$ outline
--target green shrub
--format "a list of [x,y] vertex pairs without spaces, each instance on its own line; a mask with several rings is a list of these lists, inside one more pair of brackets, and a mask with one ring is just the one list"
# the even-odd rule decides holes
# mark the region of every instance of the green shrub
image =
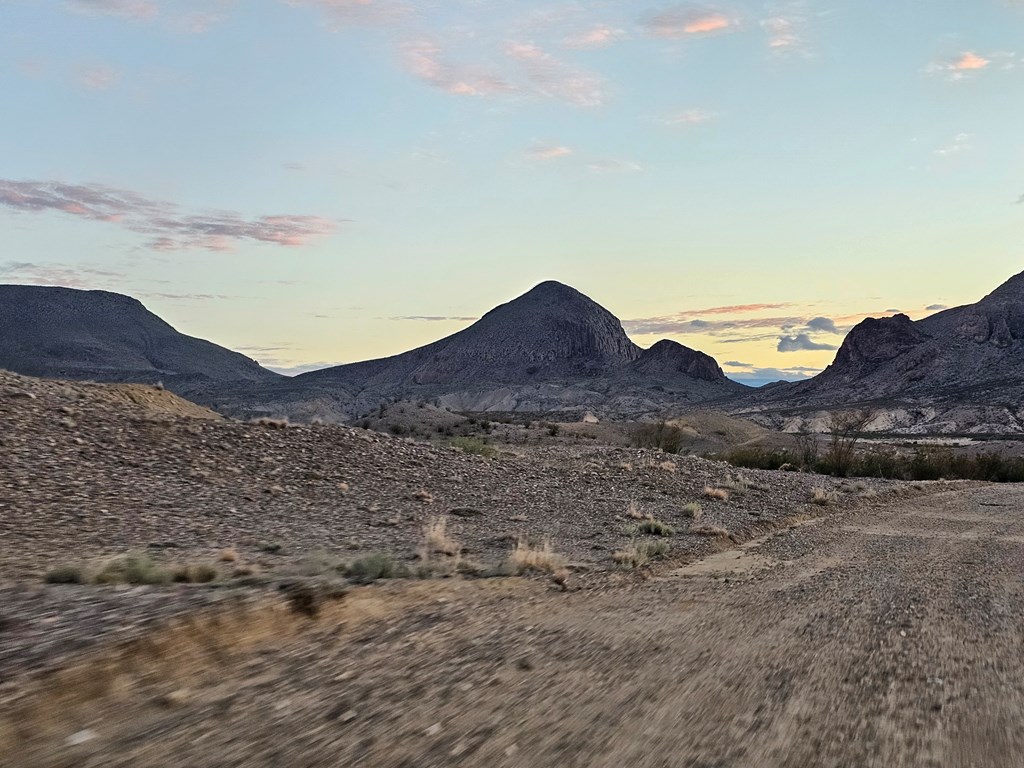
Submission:
[[632,444],[639,448],[654,448],[659,449],[666,453],[676,454],[680,452],[684,438],[684,432],[679,428],[669,424],[664,420],[652,423],[638,425],[632,432]]
[[478,455],[488,458],[492,457],[497,454],[497,450],[492,447],[482,440],[478,438],[468,437],[455,437],[450,440],[449,444],[469,454]]
[[61,565],[50,570],[46,573],[44,578],[47,583],[56,584],[81,584],[86,581],[85,577],[81,569],[77,566],[65,565]]
[[132,553],[114,559],[108,562],[92,581],[98,584],[112,584],[125,583],[137,585],[168,584],[171,580],[171,574],[155,565],[149,557],[143,554],[136,554]]
[[652,518],[648,518],[628,528],[631,535],[644,534],[658,536],[670,536],[674,535],[676,531],[673,527],[662,521]]
[[349,564],[345,571],[346,578],[358,583],[368,583],[376,580],[395,578],[399,573],[398,565],[391,556],[381,553],[373,553],[360,558]]

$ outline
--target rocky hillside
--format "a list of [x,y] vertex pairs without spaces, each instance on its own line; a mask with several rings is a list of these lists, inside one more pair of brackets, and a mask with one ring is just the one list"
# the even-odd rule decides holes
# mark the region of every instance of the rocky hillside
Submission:
[[268,382],[280,377],[245,356],[209,342],[182,334],[147,309],[136,299],[116,293],[23,285],[0,285],[0,368],[27,375],[57,378],[149,383],[161,381],[170,389],[186,393],[204,390],[215,383],[229,381]]
[[880,411],[872,427],[878,430],[917,433],[1015,433],[1024,431],[1024,273],[1020,273],[975,304],[949,309],[914,323],[905,315],[863,321],[847,336],[832,365],[810,381],[777,387],[755,394],[737,410],[770,425],[791,428],[801,421],[821,419],[820,411],[843,405],[866,404]]
[[397,356],[314,371],[267,387],[237,386],[222,388],[211,402],[218,410],[239,415],[279,415],[302,421],[317,419],[336,421],[361,417],[385,401],[419,399],[455,410],[579,414],[589,411],[605,416],[631,417],[733,397],[748,389],[726,378],[715,359],[672,341],[663,341],[644,351],[627,337],[617,317],[570,286],[551,281],[539,285],[519,298],[495,308],[470,327],[437,342]]

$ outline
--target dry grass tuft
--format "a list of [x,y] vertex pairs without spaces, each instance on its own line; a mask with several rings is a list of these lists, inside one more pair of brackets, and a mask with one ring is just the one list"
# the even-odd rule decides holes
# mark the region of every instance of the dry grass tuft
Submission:
[[655,560],[663,559],[667,554],[670,548],[667,541],[652,541],[632,542],[626,547],[612,554],[612,559],[618,565],[629,568],[639,568]]
[[677,471],[678,467],[676,463],[671,461],[664,461],[658,465],[660,469],[666,472],[673,473]]
[[722,501],[728,501],[730,497],[729,491],[725,489],[706,486],[703,491],[703,495],[707,498]]
[[233,563],[239,560],[238,552],[232,547],[224,548],[220,553],[219,558],[220,562],[229,562]]
[[632,472],[634,469],[634,465],[629,462],[623,462],[618,465],[619,469],[623,470],[627,472]]
[[635,501],[631,500],[625,513],[626,517],[635,520],[642,520],[647,517],[640,509],[639,505]]
[[837,498],[836,492],[827,490],[823,487],[815,487],[811,499],[812,503],[822,506],[828,505],[834,502]]
[[685,505],[680,509],[683,516],[691,520],[696,521],[702,517],[703,512],[699,503],[695,502],[692,502]]
[[724,489],[736,494],[743,494],[751,489],[751,485],[745,478],[739,477],[731,478],[721,483],[720,486]]
[[412,494],[412,498],[416,500],[420,501],[424,503],[433,503],[434,499],[433,495],[425,489],[421,489]]
[[526,539],[520,538],[508,558],[508,564],[514,573],[521,574],[533,571],[551,574],[558,572],[565,567],[565,558],[555,552],[550,538],[544,538],[539,545],[531,545]]
[[714,537],[729,537],[730,533],[727,529],[717,526],[709,524],[699,524],[690,527],[688,533],[699,536]]
[[675,534],[675,529],[671,526],[664,522],[656,519],[652,516],[648,516],[641,522],[629,527],[628,534],[633,535],[639,535],[644,534],[658,536],[671,536]]
[[428,562],[432,560],[434,556],[439,554],[448,557],[457,557],[461,551],[461,544],[449,536],[447,530],[447,518],[443,516],[431,518],[423,528],[423,537],[418,554],[421,560]]

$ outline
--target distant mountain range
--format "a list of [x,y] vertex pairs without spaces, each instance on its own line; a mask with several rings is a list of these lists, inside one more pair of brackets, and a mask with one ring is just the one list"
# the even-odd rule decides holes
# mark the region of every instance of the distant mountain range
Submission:
[[818,376],[802,382],[772,385],[745,398],[732,409],[773,427],[791,429],[803,422],[818,423],[825,417],[823,412],[841,407],[868,406],[878,412],[873,429],[909,433],[1024,433],[1024,272],[1015,276],[975,304],[945,310],[916,322],[902,314],[880,319],[868,318],[851,330],[838,351],[834,362]]
[[544,282],[518,298],[492,310],[468,328],[432,344],[393,357],[327,368],[291,378],[278,376],[238,353],[178,333],[132,298],[105,292],[29,286],[0,286],[0,368],[31,375],[112,381],[163,382],[169,389],[232,415],[249,416],[271,414],[299,420],[348,420],[368,413],[381,403],[398,399],[425,399],[456,410],[585,413],[638,416],[672,407],[729,399],[749,389],[728,379],[712,357],[665,339],[646,351],[633,344],[614,315],[576,290],[556,282]]
[[608,417],[631,418],[680,412],[698,405],[726,410],[778,429],[823,428],[829,411],[863,405],[878,411],[874,429],[908,433],[1024,433],[1024,272],[973,305],[947,310],[916,322],[903,315],[863,321],[849,333],[831,366],[813,379],[752,390],[727,378],[713,357],[666,339],[645,350],[628,339],[619,320],[597,303],[567,285],[549,281],[490,311],[467,329],[423,347],[391,357],[318,370],[291,378],[272,373],[245,356],[179,333],[132,298],[113,293],[29,286],[0,286],[0,368],[35,376],[110,381],[163,382],[170,390],[235,416],[276,415],[298,420],[338,421],[359,418],[384,402],[415,398],[460,411],[549,413],[571,418],[589,411]]

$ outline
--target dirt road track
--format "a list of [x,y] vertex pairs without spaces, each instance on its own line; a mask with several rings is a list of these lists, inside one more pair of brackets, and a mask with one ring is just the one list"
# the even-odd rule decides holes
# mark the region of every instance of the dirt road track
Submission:
[[1024,664],[1021,653],[1024,600],[1024,490],[1011,487],[973,487],[899,502],[892,507],[838,515],[775,535],[762,544],[721,555],[698,571],[667,569],[644,583],[598,591],[559,593],[544,584],[511,580],[390,585],[359,592],[337,620],[327,615],[303,631],[257,647],[217,653],[216,664],[183,666],[180,674],[128,676],[115,692],[19,754],[0,756],[0,763],[15,766],[543,766],[832,767],[869,766],[1024,767]]

